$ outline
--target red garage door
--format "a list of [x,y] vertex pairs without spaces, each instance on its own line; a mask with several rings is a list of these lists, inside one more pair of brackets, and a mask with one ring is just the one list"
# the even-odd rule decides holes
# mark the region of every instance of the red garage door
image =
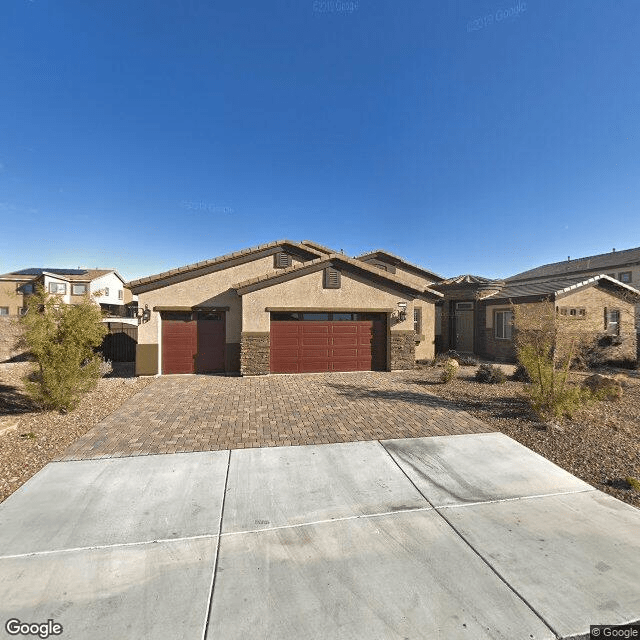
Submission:
[[386,370],[386,318],[385,314],[337,313],[300,313],[273,313],[271,321],[270,352],[270,370],[275,373],[290,373],[381,370]]
[[186,312],[162,312],[162,374],[203,373],[224,371],[225,351],[224,312],[207,312],[201,311],[196,313]]

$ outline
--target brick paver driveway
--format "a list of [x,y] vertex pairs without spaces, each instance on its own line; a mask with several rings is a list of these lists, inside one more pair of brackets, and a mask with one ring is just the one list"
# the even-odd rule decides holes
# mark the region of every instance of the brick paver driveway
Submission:
[[448,402],[429,393],[418,372],[365,372],[341,374],[280,375],[248,378],[188,375],[160,377],[73,444],[65,453],[64,460],[275,446],[332,443],[353,441],[476,433],[492,431],[486,424]]

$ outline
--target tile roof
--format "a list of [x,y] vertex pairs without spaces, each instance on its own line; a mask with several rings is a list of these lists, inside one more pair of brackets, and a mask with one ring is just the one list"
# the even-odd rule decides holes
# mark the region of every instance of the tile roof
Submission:
[[283,239],[252,247],[203,261],[186,265],[181,267],[131,281],[126,284],[129,288],[152,283],[162,280],[175,275],[182,274],[206,268],[210,266],[220,264],[233,259],[260,251],[284,245],[295,247],[308,253],[318,255],[320,251],[302,243]]
[[536,297],[556,296],[569,293],[574,290],[595,284],[603,280],[610,286],[622,289],[636,296],[640,296],[640,292],[630,286],[604,274],[590,277],[580,276],[558,278],[547,280],[531,282],[519,282],[507,283],[504,288],[494,295],[483,300],[502,299],[512,299]]
[[433,285],[435,287],[441,287],[466,285],[489,286],[502,286],[505,282],[498,280],[494,280],[479,276],[468,274],[464,274],[458,276],[446,279]]
[[629,264],[640,263],[640,247],[591,256],[548,264],[517,274],[506,279],[507,282],[567,275],[587,271],[596,271],[603,272],[609,269]]
[[272,280],[276,280],[284,276],[309,269],[325,263],[342,262],[359,270],[367,272],[373,275],[390,281],[419,293],[431,295],[442,298],[443,294],[427,287],[422,289],[398,276],[381,270],[355,258],[351,258],[345,255],[335,253],[326,255],[300,265],[296,265],[279,271],[275,273],[271,273],[249,279],[234,285],[232,288],[238,291],[256,284],[265,284]]
[[361,254],[355,257],[356,260],[363,260],[366,258],[373,258],[377,256],[385,256],[416,270],[429,275],[440,281],[444,279],[436,273],[418,265],[409,262],[405,259],[401,257],[382,249],[377,250]]
[[326,254],[337,254],[338,252],[325,246],[319,244],[308,240],[304,240],[300,243],[311,248]]

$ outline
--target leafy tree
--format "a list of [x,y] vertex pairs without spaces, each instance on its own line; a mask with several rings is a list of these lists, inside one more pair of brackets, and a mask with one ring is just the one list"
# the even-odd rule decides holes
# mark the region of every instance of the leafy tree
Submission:
[[23,342],[37,364],[37,370],[26,377],[27,392],[41,407],[66,412],[76,407],[82,395],[94,387],[100,375],[101,356],[94,351],[100,345],[107,330],[101,321],[102,315],[100,307],[88,295],[81,303],[73,305],[64,304],[59,296],[48,295],[41,286],[35,292],[26,299],[27,312],[19,319],[24,329]]

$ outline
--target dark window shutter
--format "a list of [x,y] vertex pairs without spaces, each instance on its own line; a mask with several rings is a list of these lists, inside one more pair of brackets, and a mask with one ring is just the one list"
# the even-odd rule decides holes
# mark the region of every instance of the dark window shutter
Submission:
[[341,276],[340,271],[332,267],[327,267],[324,271],[324,281],[323,285],[325,289],[341,289]]
[[284,252],[279,252],[274,255],[274,268],[279,269],[290,267],[292,264],[292,260],[290,255]]
[[422,307],[414,307],[414,330],[417,335],[422,335]]

